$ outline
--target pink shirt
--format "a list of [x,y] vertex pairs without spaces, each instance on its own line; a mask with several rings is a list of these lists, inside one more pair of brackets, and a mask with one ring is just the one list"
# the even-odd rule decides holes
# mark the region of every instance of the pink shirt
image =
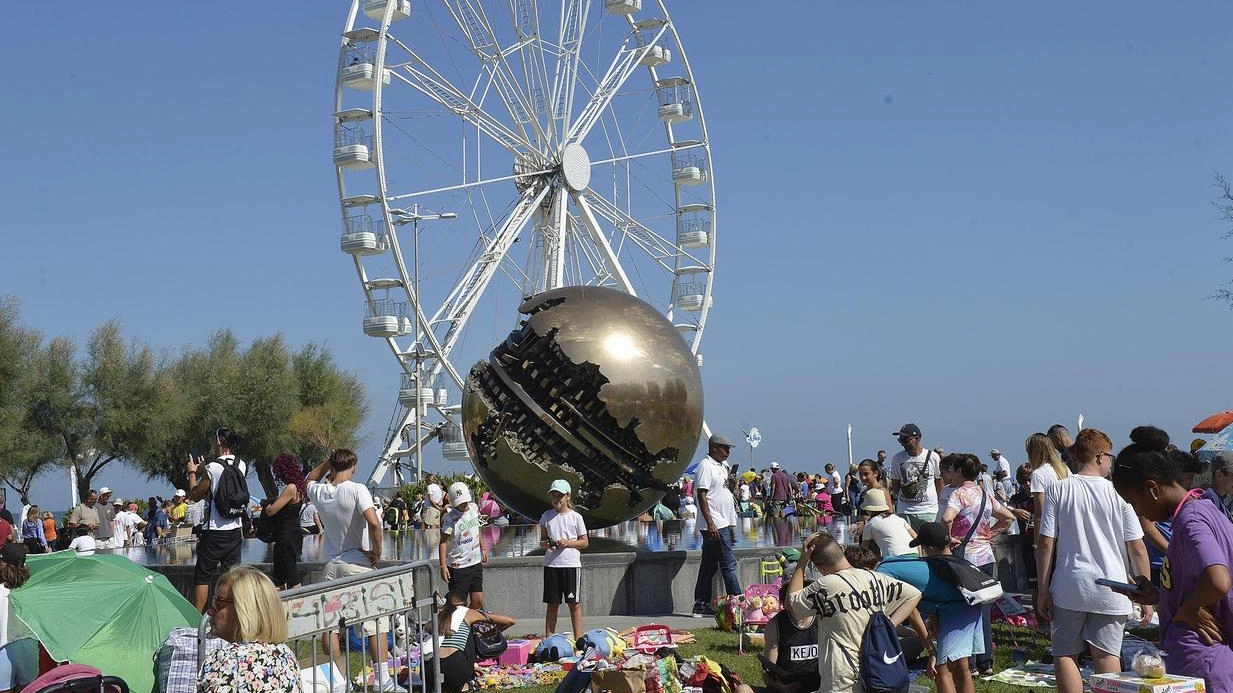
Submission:
[[[973,485],[965,485],[952,491],[947,506],[958,513],[951,523],[951,536],[962,542],[975,522],[976,528],[964,551],[964,558],[976,566],[986,565],[994,562],[993,550],[990,542],[992,538],[991,527],[993,513],[1003,506],[991,495],[987,495],[979,484]],[[987,498],[984,504],[984,511],[980,512],[982,495]]]

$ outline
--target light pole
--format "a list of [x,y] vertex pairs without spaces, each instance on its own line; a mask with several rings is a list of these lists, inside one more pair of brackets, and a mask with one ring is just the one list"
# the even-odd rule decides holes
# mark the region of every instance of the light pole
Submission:
[[417,202],[410,210],[390,209],[392,224],[397,225],[404,225],[409,222],[413,225],[413,260],[412,293],[414,306],[413,325],[415,360],[415,386],[416,390],[415,435],[416,481],[422,481],[422,445],[421,440],[422,418],[425,413],[425,406],[422,400],[422,367],[425,354],[420,333],[419,244],[419,222],[423,221],[456,219],[459,215],[454,212],[430,213],[422,213]]

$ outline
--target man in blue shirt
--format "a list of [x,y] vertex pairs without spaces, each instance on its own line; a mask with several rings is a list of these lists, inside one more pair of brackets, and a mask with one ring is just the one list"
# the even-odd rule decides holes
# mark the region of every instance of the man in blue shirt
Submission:
[[[957,588],[922,558],[892,558],[881,562],[877,571],[912,585],[921,591],[922,599],[918,608],[926,615],[931,637],[937,640],[936,655],[930,655],[929,671],[935,679],[939,693],[973,693],[974,685],[969,665],[969,658],[984,652],[983,618],[981,605],[971,606],[964,601]],[[949,532],[944,524],[932,522],[921,526],[909,546],[921,548],[926,556],[951,556]]]

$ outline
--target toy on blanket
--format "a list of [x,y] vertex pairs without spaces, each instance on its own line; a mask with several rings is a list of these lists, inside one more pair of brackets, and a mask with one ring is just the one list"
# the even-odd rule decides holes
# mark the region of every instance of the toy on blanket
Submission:
[[736,631],[739,624],[765,625],[782,607],[777,595],[781,584],[781,578],[772,583],[757,583],[748,586],[743,594],[718,598],[715,603],[716,623],[719,629],[729,632]]

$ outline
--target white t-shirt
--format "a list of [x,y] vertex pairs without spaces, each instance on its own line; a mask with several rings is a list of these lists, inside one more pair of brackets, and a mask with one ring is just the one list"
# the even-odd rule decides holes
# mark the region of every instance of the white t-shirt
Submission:
[[444,492],[441,486],[435,483],[432,483],[428,485],[426,490],[428,499],[435,505],[439,507],[443,507]]
[[1053,484],[1046,493],[1039,534],[1056,540],[1056,560],[1050,592],[1055,604],[1070,610],[1113,615],[1131,614],[1131,604],[1128,598],[1094,582],[1101,577],[1126,582],[1129,571],[1126,543],[1144,537],[1134,509],[1118,495],[1110,481],[1100,476],[1072,475]]
[[1003,454],[997,459],[997,467],[996,471],[1004,472],[1007,479],[1011,478],[1011,467],[1012,465],[1009,459]]
[[1051,464],[1043,464],[1042,466],[1033,471],[1030,477],[1030,491],[1032,494],[1039,493],[1044,493],[1054,484],[1058,482],[1059,478]]
[[[897,512],[903,514],[936,516],[938,509],[938,496],[935,482],[940,476],[938,455],[930,450],[923,450],[919,455],[910,456],[905,449],[893,455],[887,472],[888,480],[898,480],[900,484],[900,494],[897,504]],[[918,480],[922,481],[914,496],[909,496],[905,490],[909,483]]]
[[740,500],[743,502],[749,502],[751,498],[749,485],[745,483],[741,483],[739,488],[740,492]]
[[[549,539],[555,541],[579,539],[588,533],[583,518],[578,512],[571,510],[559,515],[554,509],[549,509],[540,518],[539,525],[545,528]],[[571,547],[567,548],[559,547],[555,549],[548,549],[545,554],[544,565],[548,567],[581,567],[580,553],[579,549]]]
[[97,547],[95,539],[89,535],[75,537],[69,545],[69,549],[73,550],[79,555],[94,555]]
[[[704,457],[697,467],[694,485],[695,497],[702,491],[706,491],[710,515],[716,529],[722,529],[736,524],[737,518],[734,499],[726,484],[728,474],[726,466],[709,457]],[[705,518],[699,517],[701,529],[706,529]],[[701,505],[697,504],[701,514]]]
[[323,481],[309,481],[307,487],[309,500],[317,507],[322,526],[325,561],[337,559],[360,566],[371,567],[368,557],[362,551],[371,549],[365,512],[371,508],[375,510],[373,499],[367,487],[362,484],[349,480],[336,485]]
[[309,501],[303,504],[300,513],[300,525],[304,528],[312,528],[316,526],[316,522],[315,518],[319,515],[315,505]]
[[920,592],[916,587],[885,575],[850,567],[835,574],[825,575],[800,591],[788,595],[787,605],[793,618],[799,620],[815,615],[818,650],[818,664],[821,681],[820,692],[861,690],[850,661],[860,649],[864,633],[872,613],[879,610],[890,614],[904,604],[920,598]]
[[917,551],[909,546],[911,539],[910,526],[906,520],[897,515],[892,515],[874,517],[865,522],[862,537],[862,541],[874,541],[879,550],[882,558],[887,558],[909,554],[916,555]]
[[[242,528],[242,518],[225,518],[220,515],[212,500],[216,491],[224,469],[223,464],[216,460],[209,463],[207,469],[210,480],[210,516],[205,529],[212,530],[233,530]],[[233,455],[225,455],[217,459],[233,459],[242,474],[247,474],[247,464],[239,458]]]
[[991,495],[994,493],[993,478],[987,473],[983,472],[978,475],[978,480],[986,493]]
[[842,478],[836,470],[830,473],[828,481],[828,492],[831,496],[842,492]]
[[441,531],[443,538],[448,537],[449,541],[446,558],[450,568],[466,568],[482,562],[482,555],[480,531],[481,524],[477,506],[472,501],[465,512],[450,508],[443,518]]
[[941,490],[939,497],[938,511],[936,514],[936,521],[941,522],[944,514],[949,502],[950,497],[956,489],[956,487],[948,485],[944,485]]

